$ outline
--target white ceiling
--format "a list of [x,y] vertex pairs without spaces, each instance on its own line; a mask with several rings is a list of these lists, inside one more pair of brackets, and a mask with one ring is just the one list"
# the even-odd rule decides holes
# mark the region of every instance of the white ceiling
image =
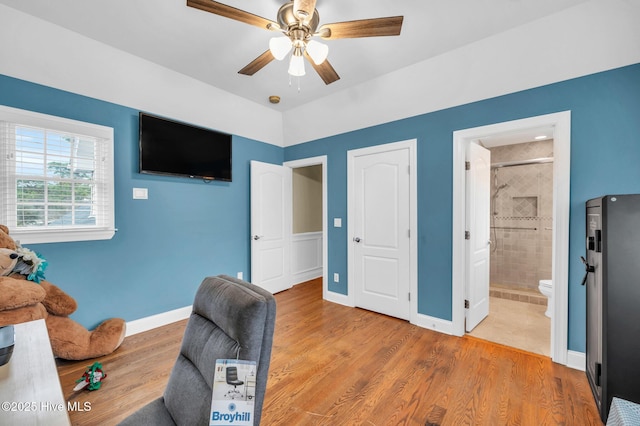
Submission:
[[484,147],[489,148],[513,144],[532,142],[538,140],[546,140],[553,139],[554,133],[554,127],[549,125],[545,126],[530,128],[523,128],[515,131],[493,134],[489,136],[481,138],[479,141]]
[[[587,1],[583,0],[462,0],[448,1],[426,0],[360,0],[317,0],[317,7],[320,17],[320,24],[369,18],[404,15],[404,22],[400,36],[325,41],[330,47],[329,60],[340,76],[340,80],[327,87],[307,64],[307,75],[297,80],[291,86],[286,63],[274,61],[251,77],[238,74],[239,70],[267,49],[269,40],[275,33],[188,7],[185,0],[0,0],[2,4],[42,19],[239,96],[280,111],[288,110],[315,100],[358,85],[369,80],[533,21]],[[278,8],[285,0],[224,0],[226,4],[275,21]],[[268,104],[269,95],[279,95],[283,101],[277,105]]]

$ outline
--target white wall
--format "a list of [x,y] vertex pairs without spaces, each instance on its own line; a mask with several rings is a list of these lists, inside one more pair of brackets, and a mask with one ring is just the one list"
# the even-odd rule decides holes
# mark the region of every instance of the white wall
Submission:
[[76,93],[163,115],[280,146],[287,146],[526,89],[640,62],[640,0],[592,0],[569,9],[400,70],[283,113],[241,98],[8,7],[0,4],[0,73]]
[[284,113],[284,137],[287,146],[489,98],[640,62],[640,0],[594,0],[533,22],[375,79]]
[[56,88],[138,109],[260,141],[282,146],[283,140],[282,116],[279,112],[203,83],[60,27],[0,4],[0,74],[6,75]]

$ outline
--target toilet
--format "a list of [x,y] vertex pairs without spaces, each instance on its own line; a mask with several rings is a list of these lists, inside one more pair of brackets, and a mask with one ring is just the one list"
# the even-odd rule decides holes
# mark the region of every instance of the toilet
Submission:
[[551,318],[552,313],[553,309],[553,295],[552,280],[548,279],[539,281],[539,290],[543,295],[547,297],[548,301],[547,302],[547,309],[545,313],[547,317]]

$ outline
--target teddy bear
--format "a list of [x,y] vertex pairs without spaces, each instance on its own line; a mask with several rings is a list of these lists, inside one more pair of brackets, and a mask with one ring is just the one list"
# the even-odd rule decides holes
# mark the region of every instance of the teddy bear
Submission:
[[68,316],[76,310],[77,304],[73,298],[58,287],[40,276],[35,278],[23,272],[24,268],[19,267],[24,254],[19,253],[21,249],[9,234],[9,229],[4,225],[0,225],[0,326],[14,324],[41,319],[45,319],[53,353],[56,357],[69,360],[81,360],[99,357],[115,351],[121,344],[125,336],[126,326],[123,319],[113,318],[104,321],[91,332]]

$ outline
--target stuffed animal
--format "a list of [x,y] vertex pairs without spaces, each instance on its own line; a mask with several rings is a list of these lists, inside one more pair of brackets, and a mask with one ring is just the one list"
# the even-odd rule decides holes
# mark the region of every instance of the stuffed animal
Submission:
[[0,248],[0,276],[6,276],[12,273],[18,262],[19,255],[16,251],[6,248]]
[[[126,326],[123,319],[114,318],[106,320],[91,332],[68,316],[77,309],[76,301],[57,286],[42,278],[42,261],[33,257],[33,253],[18,246],[10,236],[7,226],[0,225],[0,326],[20,323],[40,319],[45,319],[54,356],[69,360],[82,360],[106,355],[117,349],[124,339]],[[29,276],[24,274],[30,272]]]

